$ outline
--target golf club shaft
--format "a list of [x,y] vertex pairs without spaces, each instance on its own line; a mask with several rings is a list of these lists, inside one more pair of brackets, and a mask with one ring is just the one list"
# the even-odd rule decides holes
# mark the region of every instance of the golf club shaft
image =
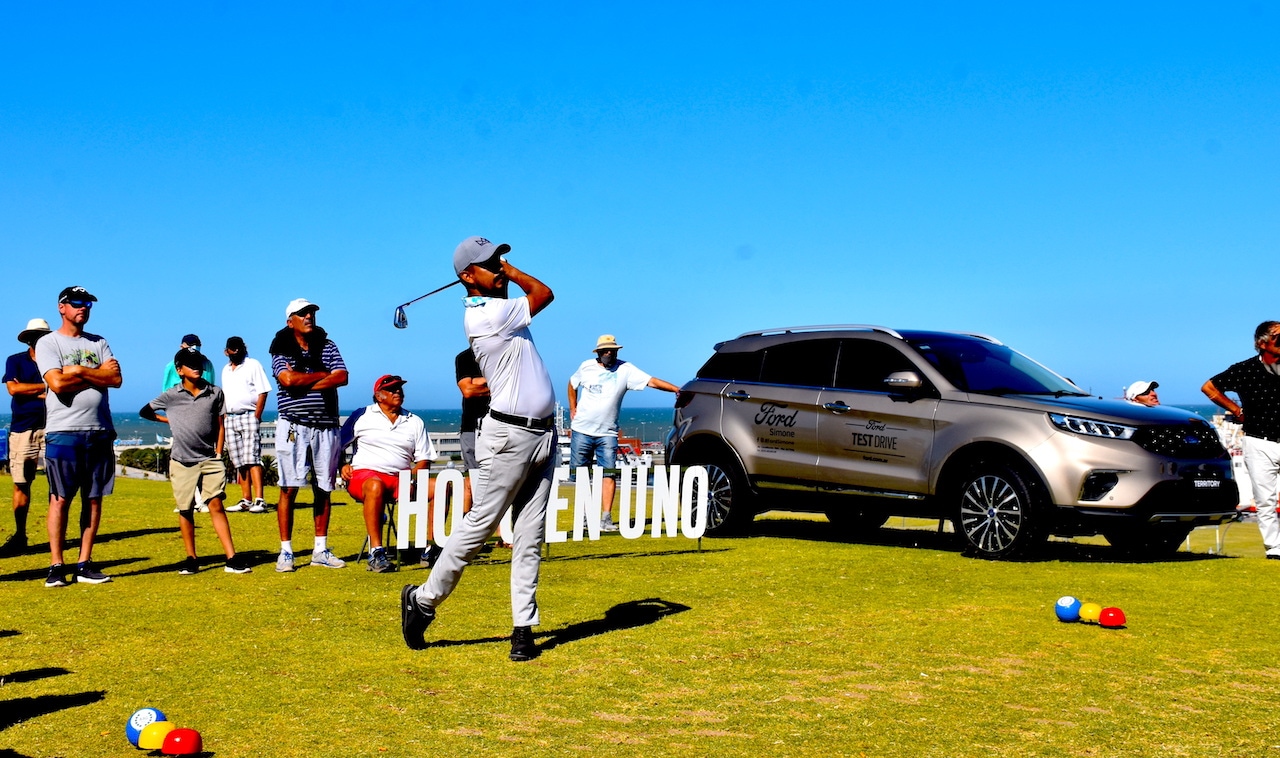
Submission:
[[405,303],[398,307],[402,308],[408,306],[419,301],[455,285],[461,283],[461,280],[455,279],[447,284],[437,288],[419,297]]

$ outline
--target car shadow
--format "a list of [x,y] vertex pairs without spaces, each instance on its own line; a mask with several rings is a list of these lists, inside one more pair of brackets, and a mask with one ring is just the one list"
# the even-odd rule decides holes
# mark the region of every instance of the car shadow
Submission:
[[[745,536],[756,537],[773,537],[838,543],[873,545],[959,553],[965,552],[961,538],[954,533],[925,528],[896,528],[892,526],[858,531],[836,528],[830,522],[793,519],[757,519]],[[1095,545],[1062,540],[1050,540],[1040,546],[1031,555],[1010,559],[1014,562],[1032,563],[1043,562],[1169,563],[1210,561],[1231,558],[1225,555],[1181,552],[1155,558],[1134,556],[1121,551],[1109,545]]]
[[[689,606],[656,598],[648,598],[623,602],[608,609],[601,618],[572,623],[560,629],[535,633],[534,638],[542,641],[537,644],[539,653],[573,642],[604,634],[653,624],[665,617],[690,610]],[[465,640],[438,640],[428,643],[427,648],[448,647],[505,642],[509,640],[509,635]]]

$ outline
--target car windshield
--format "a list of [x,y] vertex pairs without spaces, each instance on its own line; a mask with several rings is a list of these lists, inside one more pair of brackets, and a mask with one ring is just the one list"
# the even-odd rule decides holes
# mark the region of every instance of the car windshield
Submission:
[[1071,395],[1084,396],[1088,394],[1051,370],[1010,348],[977,338],[960,335],[904,333],[904,337],[922,356],[957,388],[966,392],[997,395],[1018,394],[1051,395],[1060,396]]

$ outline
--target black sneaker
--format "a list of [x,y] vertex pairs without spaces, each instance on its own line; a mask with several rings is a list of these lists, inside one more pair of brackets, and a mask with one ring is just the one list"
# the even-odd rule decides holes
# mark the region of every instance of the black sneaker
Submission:
[[0,546],[0,557],[10,557],[19,555],[26,551],[28,547],[28,541],[25,534],[15,533]]
[[181,562],[178,574],[184,576],[193,575],[199,572],[199,567],[197,559],[193,557],[187,557]]
[[244,559],[237,553],[227,560],[224,567],[224,573],[243,574],[251,573],[252,570],[245,559]]
[[81,583],[100,584],[112,581],[110,577],[97,570],[91,560],[77,564],[75,571],[75,580]]
[[530,627],[514,627],[511,637],[511,645],[510,660],[518,662],[529,661],[538,656],[540,652],[536,644]]
[[46,580],[44,584],[46,588],[64,587],[70,585],[67,575],[68,571],[65,565],[60,563],[50,566]]
[[426,645],[424,637],[425,630],[435,620],[435,612],[433,608],[424,613],[412,596],[416,585],[405,585],[402,590],[401,597],[402,631],[403,638],[410,649],[417,650],[425,649]]

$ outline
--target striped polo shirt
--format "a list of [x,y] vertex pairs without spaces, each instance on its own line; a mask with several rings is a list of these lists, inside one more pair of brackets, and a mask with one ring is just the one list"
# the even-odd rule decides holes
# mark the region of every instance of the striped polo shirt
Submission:
[[[272,373],[277,379],[277,409],[280,417],[292,422],[308,426],[325,428],[338,426],[339,416],[337,387],[317,391],[286,388],[278,379],[280,373],[286,370],[314,371],[315,360],[309,351],[303,351],[301,367],[294,367],[285,355],[272,354]],[[319,362],[327,372],[347,369],[336,344],[331,340],[325,340]]]

